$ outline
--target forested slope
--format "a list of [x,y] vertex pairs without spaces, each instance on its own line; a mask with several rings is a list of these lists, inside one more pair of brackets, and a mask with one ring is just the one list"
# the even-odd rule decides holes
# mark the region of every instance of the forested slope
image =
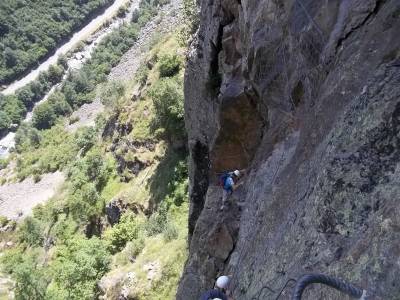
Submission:
[[51,0],[30,1],[28,0],[5,0],[0,2],[0,52],[4,54],[0,56],[0,84],[10,82],[30,68],[36,66],[39,60],[55,49],[58,43],[67,37],[88,20],[88,16],[111,4],[113,0],[67,0],[63,1]]
[[[33,123],[25,123],[17,130],[15,151],[0,167],[10,169],[5,184],[28,177],[40,182],[42,175],[57,170],[65,173],[65,183],[54,197],[46,203],[35,208],[32,214],[19,223],[0,217],[0,246],[2,271],[14,281],[13,293],[17,299],[173,299],[186,256],[188,197],[186,138],[183,119],[183,83],[185,42],[175,30],[178,20],[168,25],[174,32],[163,34],[146,31],[146,24],[155,16],[162,26],[165,14],[157,1],[142,1],[137,21],[112,33],[98,49],[93,57],[80,72],[71,76],[54,96],[35,110]],[[141,42],[137,35],[139,27],[152,36],[147,45],[141,44],[146,53],[134,80],[123,82],[107,81],[107,75],[128,48]],[[69,130],[69,124],[80,121],[70,117],[70,112],[84,102],[90,102],[99,95],[106,110],[96,118],[95,126],[79,128],[75,131]],[[69,99],[76,99],[76,105],[69,105]],[[173,1],[176,9],[181,1]],[[115,45],[123,47],[118,52]],[[172,9],[171,15],[178,15]]]

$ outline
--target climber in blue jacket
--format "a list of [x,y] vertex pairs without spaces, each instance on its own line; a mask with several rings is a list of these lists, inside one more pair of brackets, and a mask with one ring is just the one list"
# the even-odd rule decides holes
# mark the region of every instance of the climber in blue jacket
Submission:
[[241,171],[237,170],[236,170],[232,172],[224,172],[220,177],[220,184],[223,188],[222,206],[221,206],[220,210],[223,210],[225,206],[226,198],[227,200],[228,195],[231,195],[236,187],[236,185],[235,181],[237,181],[241,175]]
[[225,293],[219,290],[215,289],[210,289],[212,290],[207,291],[204,293],[202,295],[200,299],[201,300],[212,300],[217,299],[224,300],[228,300],[228,299]]

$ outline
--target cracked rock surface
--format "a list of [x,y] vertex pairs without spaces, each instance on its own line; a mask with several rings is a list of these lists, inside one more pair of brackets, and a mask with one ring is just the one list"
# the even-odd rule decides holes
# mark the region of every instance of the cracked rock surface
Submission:
[[[367,290],[377,299],[398,299],[400,292],[399,276],[400,234],[400,38],[400,2],[395,0],[344,0],[322,1],[300,0],[269,1],[201,0],[201,26],[190,49],[185,78],[185,117],[190,149],[190,209],[189,222],[190,252],[177,294],[177,299],[198,299],[202,291],[212,288],[216,277],[223,273],[232,275],[231,289],[235,299],[275,299],[286,282],[305,273],[316,272],[337,276]],[[240,187],[229,199],[230,207],[220,212],[222,192],[216,183],[218,171],[246,168]],[[307,288],[304,299],[347,299],[343,294],[319,285]],[[293,284],[288,284],[279,299],[289,299]]]

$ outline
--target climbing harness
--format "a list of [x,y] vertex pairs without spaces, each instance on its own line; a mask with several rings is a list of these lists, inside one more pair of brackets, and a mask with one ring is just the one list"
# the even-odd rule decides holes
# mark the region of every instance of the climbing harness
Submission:
[[302,295],[304,291],[307,286],[314,283],[318,283],[323,284],[336,289],[348,295],[353,298],[362,300],[366,300],[367,295],[367,291],[359,288],[355,286],[340,279],[322,274],[306,274],[301,277],[297,282],[291,300],[301,300]]

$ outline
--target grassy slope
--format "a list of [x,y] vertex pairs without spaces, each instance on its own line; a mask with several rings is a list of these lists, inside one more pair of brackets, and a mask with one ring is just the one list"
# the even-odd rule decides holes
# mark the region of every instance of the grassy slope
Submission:
[[[119,135],[117,139],[155,145],[149,149],[145,146],[124,154],[126,159],[137,159],[147,164],[138,174],[130,174],[130,180],[127,184],[114,170],[109,174],[105,185],[100,191],[102,201],[107,202],[114,198],[122,199],[128,205],[138,205],[149,214],[157,213],[157,208],[168,202],[168,227],[173,233],[170,239],[163,229],[160,233],[150,234],[142,229],[143,249],[133,263],[126,248],[113,255],[110,274],[121,272],[135,272],[136,285],[130,289],[130,293],[140,299],[172,299],[186,258],[186,218],[188,210],[187,195],[187,179],[181,175],[177,176],[177,166],[185,163],[185,155],[171,150],[158,132],[151,131],[151,125],[155,114],[152,102],[144,90],[142,99],[134,102],[128,100],[127,92],[120,101],[118,120],[121,124],[131,124],[133,129],[128,135]],[[16,232],[11,236],[0,236],[5,240],[14,240],[17,245],[16,250],[28,256],[38,252],[37,261],[39,270],[44,270],[46,279],[52,282],[52,276],[48,277],[46,270],[51,270],[57,251],[66,241],[62,238],[70,240],[78,238],[82,235],[85,224],[72,220],[68,213],[69,182],[67,182],[62,192],[34,214],[41,225],[42,234],[48,237],[54,235],[55,243],[49,250],[43,252],[42,245],[28,246],[20,241],[20,233]],[[28,147],[17,158],[21,178],[35,173],[35,166],[53,161],[69,161],[78,154],[84,160],[83,154],[75,142],[82,133],[72,134],[65,132],[62,126],[64,120],[60,120],[59,125],[40,133],[42,139],[40,144],[34,152]],[[175,34],[161,39],[149,53],[148,60],[154,60],[164,54],[177,53],[179,48]],[[112,169],[116,167],[116,162],[111,157],[120,150],[118,145],[113,154],[109,150],[113,139],[109,137],[95,141],[95,150],[110,158]],[[152,70],[148,70],[148,79],[145,89],[148,89],[160,79],[157,64]],[[157,270],[153,280],[147,280],[147,273],[144,269],[148,263],[156,263]],[[44,166],[51,171],[65,167],[65,164]],[[140,212],[138,218],[146,226],[149,221]],[[62,237],[53,229],[63,227]],[[183,80],[183,69],[178,75],[179,80]],[[67,163],[65,168],[69,169],[71,163]],[[125,89],[129,91],[135,83]],[[65,158],[54,158],[55,154]],[[56,218],[48,216],[56,214]],[[174,197],[181,199],[177,202]],[[109,243],[105,237],[105,244]]]
[[[133,272],[135,276],[135,282],[129,290],[129,295],[136,299],[174,299],[177,285],[186,258],[187,224],[188,204],[187,200],[179,206],[172,205],[169,211],[170,218],[179,230],[178,238],[171,241],[166,241],[162,234],[145,238],[145,247],[133,263],[129,261],[124,251],[115,255],[113,268],[108,275],[112,276],[118,273],[126,273]],[[151,121],[154,116],[154,108],[152,104],[152,99],[145,95],[140,101],[133,102],[128,109],[129,113],[121,114],[121,118],[131,120],[133,129],[127,138],[138,141],[157,140],[154,151],[144,151],[138,155],[140,159],[150,161],[150,166],[144,169],[134,178],[130,184],[118,192],[118,197],[128,202],[151,207],[164,200],[167,193],[168,186],[173,176],[174,168],[182,158],[180,154],[168,149],[166,143],[162,140],[158,141],[151,129]],[[149,53],[147,61],[166,54],[176,53],[179,47],[176,36],[172,35],[162,39],[155,45]],[[160,77],[156,66],[148,73],[147,88],[151,87]],[[151,263],[157,264],[154,280],[150,281],[146,278],[150,272],[144,268]],[[187,189],[187,178],[183,183],[183,189]],[[183,69],[179,75],[183,81]]]

